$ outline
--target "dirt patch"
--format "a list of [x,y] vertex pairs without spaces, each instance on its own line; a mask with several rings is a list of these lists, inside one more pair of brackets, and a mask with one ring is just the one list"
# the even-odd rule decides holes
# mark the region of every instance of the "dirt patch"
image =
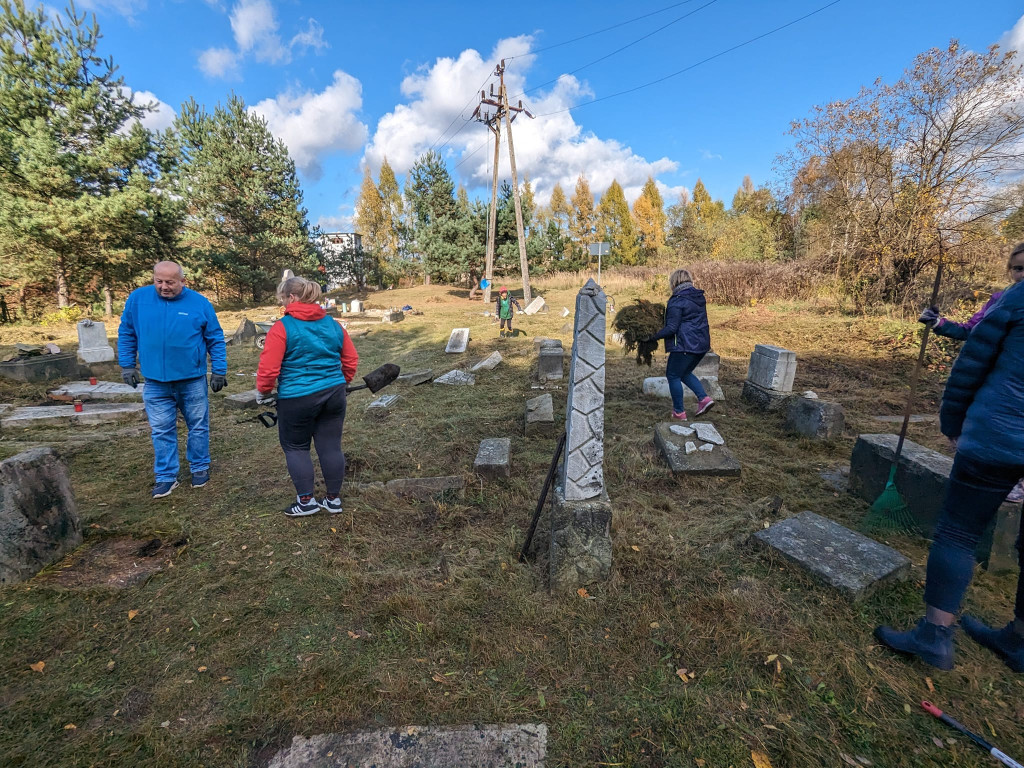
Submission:
[[154,574],[164,570],[176,549],[158,539],[144,540],[125,537],[104,539],[80,548],[55,567],[37,578],[36,583],[46,586],[55,586],[71,589],[82,589],[100,587],[123,589],[140,584]]

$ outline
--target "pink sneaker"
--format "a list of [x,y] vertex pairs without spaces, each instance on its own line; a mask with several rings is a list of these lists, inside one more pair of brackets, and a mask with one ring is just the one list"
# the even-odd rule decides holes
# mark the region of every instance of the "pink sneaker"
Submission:
[[685,411],[677,412],[673,410],[672,413],[672,418],[674,419],[686,421],[687,419],[687,415]]
[[699,401],[696,416],[700,416],[707,412],[715,405],[715,401],[709,396],[707,396]]

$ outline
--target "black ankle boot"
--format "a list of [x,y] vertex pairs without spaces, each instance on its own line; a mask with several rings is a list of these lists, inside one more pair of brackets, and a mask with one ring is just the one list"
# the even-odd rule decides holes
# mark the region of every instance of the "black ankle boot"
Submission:
[[1013,671],[1019,673],[1024,672],[1024,638],[1016,632],[1012,621],[1001,629],[993,629],[972,616],[964,615],[961,619],[961,625],[966,633],[977,642],[996,653],[1007,665]]
[[875,629],[875,637],[883,644],[893,650],[905,654],[915,656],[930,665],[943,670],[951,670],[953,666],[954,651],[953,640],[955,629],[951,626],[947,627],[931,623],[922,617],[913,629],[903,632],[899,632],[889,626],[881,626]]

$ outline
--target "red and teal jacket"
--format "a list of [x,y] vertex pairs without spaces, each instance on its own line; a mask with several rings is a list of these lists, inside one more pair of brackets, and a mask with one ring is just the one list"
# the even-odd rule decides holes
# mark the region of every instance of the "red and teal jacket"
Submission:
[[311,394],[351,381],[355,378],[358,362],[358,354],[349,336],[337,321],[327,316],[323,308],[315,304],[293,302],[285,307],[284,316],[274,323],[267,335],[264,349],[260,357],[257,375],[257,389],[264,394],[269,394],[277,383],[278,398],[293,398]]

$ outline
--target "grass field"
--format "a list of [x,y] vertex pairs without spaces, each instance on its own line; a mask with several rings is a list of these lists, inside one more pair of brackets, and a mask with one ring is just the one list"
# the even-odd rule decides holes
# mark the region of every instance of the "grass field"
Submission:
[[[506,360],[471,388],[426,385],[407,390],[389,417],[366,414],[367,393],[351,395],[344,442],[352,481],[462,473],[468,481],[465,497],[413,503],[375,492],[347,496],[343,515],[294,521],[279,513],[293,495],[274,430],[240,423],[212,397],[213,480],[201,491],[184,486],[162,501],[150,501],[151,450],[145,433],[74,451],[68,460],[88,545],[114,536],[164,540],[165,570],[127,590],[59,587],[59,564],[32,582],[0,589],[0,763],[13,766],[259,766],[293,736],[388,725],[544,722],[549,726],[549,766],[752,766],[752,752],[765,752],[773,766],[986,766],[991,758],[921,712],[917,702],[927,697],[1019,759],[1024,755],[1024,676],[1014,676],[989,653],[962,638],[955,672],[943,673],[895,658],[876,646],[870,631],[880,622],[905,625],[919,615],[926,542],[905,537],[889,541],[914,560],[914,578],[854,606],[746,543],[766,522],[753,502],[777,494],[790,514],[809,509],[856,527],[867,505],[826,485],[819,473],[847,462],[857,433],[891,431],[871,417],[899,413],[915,346],[912,324],[803,304],[710,308],[712,337],[727,398],[713,419],[744,468],[741,481],[677,481],[656,457],[651,427],[668,415],[668,404],[639,395],[642,377],[662,374],[663,354],[649,373],[609,342],[605,474],[615,513],[613,578],[589,589],[591,599],[545,592],[539,569],[515,561],[556,440],[522,437],[523,403],[529,397],[534,335],[558,337],[570,346],[560,309],[573,306],[575,287],[552,281],[541,287],[551,312],[519,321],[527,335],[504,341],[463,290],[434,286],[370,295],[370,306],[410,304],[424,313],[356,339],[362,374],[385,362],[443,373],[500,349]],[[847,408],[847,435],[833,445],[786,436],[780,417],[748,411],[738,398],[748,356],[757,342],[778,344],[798,351],[797,390],[812,389]],[[966,607],[990,620],[1007,620],[1016,576],[978,573]],[[514,473],[508,481],[481,484],[470,472],[480,438],[512,436]],[[256,350],[229,347],[229,394],[251,388]],[[936,347],[916,412],[936,413],[947,357]],[[0,331],[0,345],[41,340],[73,341],[74,328],[15,328]],[[67,438],[67,431],[0,434],[0,456],[35,442]],[[40,403],[45,388],[0,382],[0,402]],[[449,332],[460,325],[472,328],[470,352],[458,358],[442,354]],[[945,442],[933,424],[913,424],[910,438],[941,451]],[[619,308],[648,288],[608,278]],[[269,307],[247,313],[254,320],[274,314]],[[556,392],[556,417],[565,409],[563,390]],[[240,315],[221,317],[230,331]]]

